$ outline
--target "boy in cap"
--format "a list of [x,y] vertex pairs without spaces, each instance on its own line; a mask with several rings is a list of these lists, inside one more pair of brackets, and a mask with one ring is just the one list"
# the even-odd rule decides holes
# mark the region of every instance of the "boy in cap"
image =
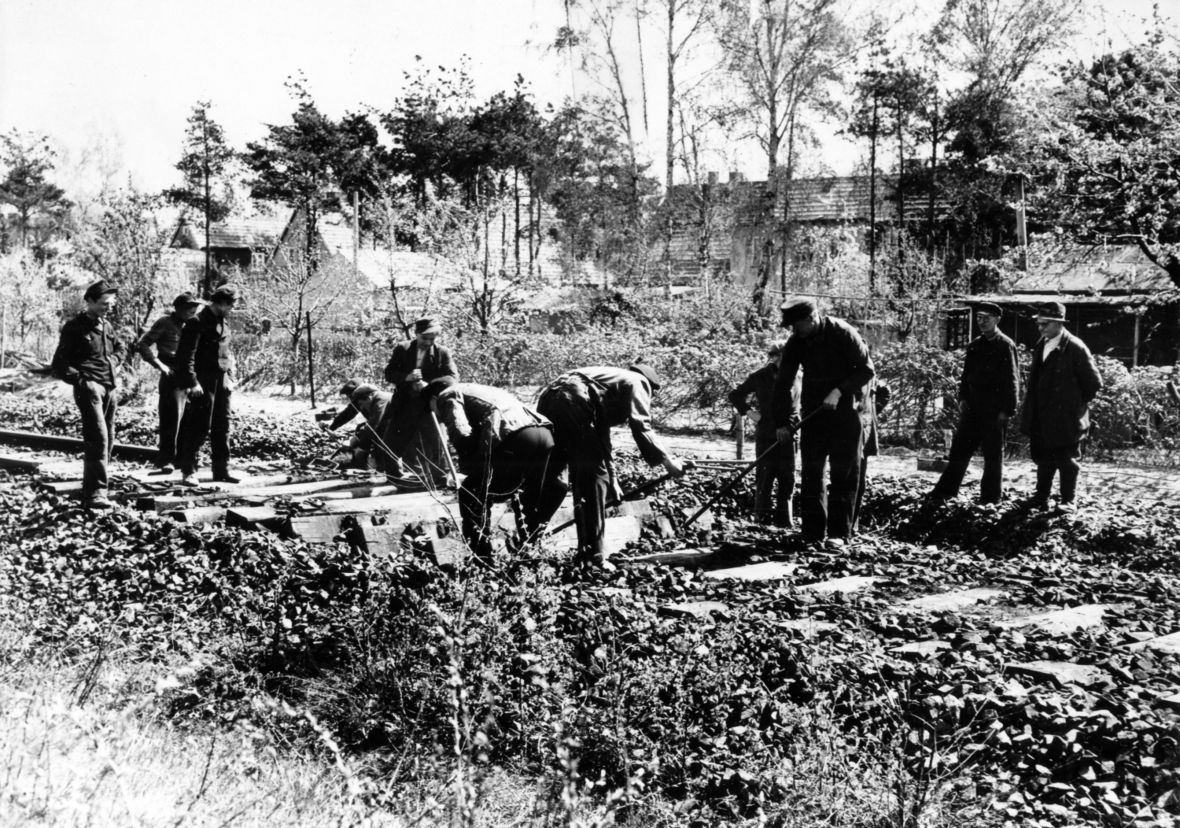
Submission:
[[1081,453],[1081,443],[1089,431],[1088,405],[1104,386],[1092,353],[1082,341],[1065,330],[1065,306],[1058,302],[1050,302],[1039,307],[1036,318],[1041,337],[1034,347],[1027,391],[1021,413],[1021,432],[1029,436],[1031,456],[1037,467],[1037,480],[1031,506],[1041,509],[1047,508],[1055,474],[1060,471],[1060,497],[1057,511],[1065,513],[1073,512],[1080,466],[1077,461]]
[[565,495],[566,488],[551,457],[554,447],[551,423],[532,408],[523,404],[506,390],[475,383],[456,383],[450,376],[432,380],[422,392],[422,398],[446,428],[465,477],[458,496],[464,538],[477,555],[489,560],[492,552],[490,512],[491,503],[518,496],[522,525],[517,528],[525,542],[536,536],[555,511],[548,507],[555,501],[559,506]]
[[[792,498],[795,482],[795,462],[796,440],[779,445],[772,411],[774,387],[784,343],[775,341],[768,350],[768,363],[753,372],[728,395],[728,399],[741,416],[745,416],[752,410],[747,400],[751,393],[755,396],[755,456],[760,459],[755,470],[755,515],[758,522],[789,528],[793,522]],[[792,390],[791,404],[793,408],[792,422],[797,424],[799,419],[799,400],[800,384],[797,379]],[[776,481],[778,486],[778,498],[776,503],[774,493]]]
[[980,334],[967,347],[959,388],[960,420],[952,442],[948,464],[930,495],[934,500],[949,500],[957,495],[972,456],[981,447],[984,467],[980,488],[979,503],[997,503],[1002,495],[1003,457],[1008,420],[1016,413],[1019,390],[1019,370],[1015,343],[997,328],[1003,311],[995,303],[981,302],[975,308]]
[[179,459],[183,485],[196,486],[200,450],[207,436],[210,441],[213,481],[218,482],[239,482],[229,471],[230,452],[229,439],[230,397],[234,388],[234,358],[229,346],[230,336],[229,319],[239,298],[237,287],[223,284],[214,290],[206,306],[185,322],[177,350],[175,376],[177,386],[188,394],[186,424],[180,435]]
[[88,509],[110,509],[112,505],[108,498],[108,467],[114,434],[114,422],[117,409],[117,383],[119,372],[119,358],[123,349],[116,341],[112,325],[105,319],[116,306],[118,289],[101,279],[88,286],[83,295],[85,309],[63,325],[52,363],[53,374],[73,387],[73,396],[81,415],[84,446],[82,499]]
[[[556,469],[560,472],[568,466],[573,493],[580,562],[601,568],[607,565],[604,543],[605,515],[608,499],[621,500],[622,492],[614,475],[610,429],[628,423],[641,456],[650,465],[662,464],[670,475],[680,477],[688,467],[662,446],[652,427],[650,413],[652,396],[661,386],[660,377],[650,365],[638,360],[627,369],[597,366],[576,369],[560,376],[541,391],[536,411],[553,423]],[[541,510],[541,523],[545,523],[560,506],[565,491],[550,489],[545,492],[547,500]]]
[[171,472],[177,459],[177,439],[187,400],[187,394],[176,383],[176,355],[184,323],[195,315],[204,302],[186,291],[174,299],[172,313],[161,316],[139,340],[137,349],[142,359],[160,373],[158,389],[159,447],[157,466],[161,473]]
[[413,457],[417,473],[425,480],[437,485],[444,483],[446,478],[442,453],[444,449],[432,421],[429,410],[420,400],[420,393],[430,381],[448,376],[458,382],[459,376],[449,349],[436,342],[442,328],[433,317],[423,317],[414,323],[414,338],[397,344],[385,369],[385,380],[394,386],[393,400],[387,411],[387,419],[382,436],[390,451],[404,462]]
[[[801,471],[800,502],[801,531],[806,540],[823,541],[825,532],[834,545],[844,545],[852,535],[865,435],[860,412],[865,390],[876,373],[867,346],[855,328],[842,320],[819,314],[812,300],[798,298],[782,305],[782,326],[791,328],[794,335],[786,342],[776,380],[772,410],[780,441],[789,442],[794,436],[792,395],[796,376],[802,368],[801,407],[807,416],[816,414],[802,426],[800,438]],[[830,488],[824,485],[824,466],[829,465]]]

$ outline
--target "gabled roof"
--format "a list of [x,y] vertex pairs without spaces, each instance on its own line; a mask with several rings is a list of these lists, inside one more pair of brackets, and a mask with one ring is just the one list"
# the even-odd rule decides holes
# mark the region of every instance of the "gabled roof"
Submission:
[[1063,243],[1049,249],[1013,287],[1014,293],[1119,293],[1123,294],[1153,292],[1173,287],[1172,283],[1164,270],[1150,260],[1138,245],[1133,244],[1100,246]]

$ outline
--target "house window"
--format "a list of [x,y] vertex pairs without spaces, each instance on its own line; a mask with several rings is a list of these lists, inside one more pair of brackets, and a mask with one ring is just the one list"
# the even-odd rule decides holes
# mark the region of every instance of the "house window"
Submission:
[[971,309],[955,308],[947,311],[945,331],[945,342],[944,346],[946,350],[954,350],[966,347],[969,341]]

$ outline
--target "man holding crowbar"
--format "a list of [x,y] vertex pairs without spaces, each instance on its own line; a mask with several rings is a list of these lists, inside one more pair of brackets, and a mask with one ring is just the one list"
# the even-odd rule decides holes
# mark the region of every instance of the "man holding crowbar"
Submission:
[[[792,392],[797,372],[803,371],[801,395],[802,409],[812,412],[801,425],[801,472],[800,503],[801,533],[806,541],[822,542],[826,534],[831,545],[843,547],[852,535],[864,439],[860,408],[866,387],[876,373],[866,344],[857,331],[843,320],[818,314],[816,306],[810,299],[794,299],[782,304],[782,325],[794,331],[784,348],[775,386],[772,410],[780,442],[790,442],[794,437]],[[830,486],[825,487],[824,466],[829,465]]]

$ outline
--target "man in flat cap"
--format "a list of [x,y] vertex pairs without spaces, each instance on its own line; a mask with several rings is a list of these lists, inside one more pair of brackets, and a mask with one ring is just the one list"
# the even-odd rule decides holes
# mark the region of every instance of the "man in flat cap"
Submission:
[[171,473],[177,460],[177,440],[187,401],[187,392],[178,386],[176,380],[176,356],[182,329],[186,321],[192,318],[205,303],[188,292],[179,295],[174,299],[172,312],[160,317],[140,339],[136,347],[142,359],[160,373],[158,388],[158,407],[159,429],[157,467],[161,473]]
[[1065,330],[1065,306],[1058,302],[1049,302],[1038,308],[1036,321],[1042,335],[1034,347],[1027,391],[1021,412],[1021,432],[1029,436],[1031,456],[1037,468],[1036,488],[1032,500],[1033,508],[1047,508],[1055,473],[1060,473],[1060,495],[1058,511],[1068,513],[1074,510],[1082,440],[1086,437],[1089,427],[1088,405],[1104,386],[1092,353],[1082,341]]
[[365,383],[358,379],[349,379],[338,392],[350,402],[331,422],[321,422],[321,427],[329,431],[334,431],[351,421],[359,415],[364,419],[348,442],[351,455],[346,465],[351,468],[365,469],[371,465],[379,472],[396,473],[397,459],[389,457],[378,432],[393,395],[388,392],[379,391],[375,386]]
[[229,471],[230,398],[234,388],[234,358],[230,348],[230,329],[228,321],[239,299],[239,291],[232,285],[222,285],[213,291],[206,306],[185,322],[177,349],[175,374],[177,386],[188,394],[187,415],[180,434],[179,457],[183,485],[196,486],[200,450],[208,436],[210,443],[212,479],[216,482],[239,482]]
[[[791,527],[793,522],[792,500],[795,484],[795,462],[796,444],[794,438],[788,443],[779,443],[772,414],[774,388],[784,344],[780,340],[769,347],[767,363],[753,372],[727,396],[741,417],[752,411],[747,400],[752,393],[756,400],[755,455],[759,460],[755,473],[755,517],[758,522],[783,527]],[[797,380],[792,390],[793,424],[798,422],[800,384]],[[775,495],[776,482],[778,493],[776,502]]]
[[73,395],[81,416],[84,447],[82,498],[88,509],[110,509],[112,505],[108,498],[108,466],[114,438],[114,422],[118,404],[117,384],[123,347],[115,340],[113,328],[106,318],[116,305],[118,289],[101,279],[88,286],[83,295],[85,309],[63,325],[52,363],[54,375],[73,387]]
[[434,318],[424,317],[414,323],[414,338],[396,344],[385,370],[385,380],[394,386],[392,403],[387,410],[383,438],[391,452],[411,469],[402,469],[402,474],[412,470],[424,481],[440,486],[446,479],[446,464],[443,458],[444,447],[436,431],[430,409],[421,402],[420,393],[430,381],[448,376],[458,381],[459,375],[449,349],[436,342],[442,328]]
[[981,302],[974,308],[980,333],[967,347],[959,388],[960,420],[951,445],[948,465],[931,493],[934,500],[949,500],[957,495],[971,458],[977,450],[982,450],[984,468],[980,487],[979,502],[985,504],[999,502],[1001,495],[1003,472],[1003,458],[1008,420],[1016,414],[1019,390],[1019,369],[1015,342],[997,329],[1003,310],[995,303]]
[[[801,408],[805,416],[818,412],[802,426],[800,444],[801,466],[800,509],[802,537],[817,542],[827,537],[835,545],[844,545],[852,535],[865,435],[860,414],[865,390],[876,373],[866,344],[857,331],[845,321],[819,313],[813,301],[798,298],[782,305],[782,326],[791,328],[794,335],[786,342],[776,382],[772,410],[779,439],[785,443],[794,437],[792,393],[797,374],[802,368]],[[824,464],[829,466],[830,486],[824,487]]]
[[[678,477],[684,474],[686,466],[661,444],[652,426],[650,413],[652,397],[662,384],[654,368],[645,362],[637,361],[626,369],[598,366],[579,368],[564,374],[542,389],[536,410],[552,423],[555,443],[554,460],[558,471],[569,469],[578,539],[577,561],[599,568],[607,566],[604,544],[605,516],[608,500],[621,500],[622,491],[614,475],[610,428],[628,424],[640,454],[649,465],[662,464],[669,474]],[[550,486],[545,493],[549,500],[539,509],[539,520],[542,526],[560,506],[564,492]]]

